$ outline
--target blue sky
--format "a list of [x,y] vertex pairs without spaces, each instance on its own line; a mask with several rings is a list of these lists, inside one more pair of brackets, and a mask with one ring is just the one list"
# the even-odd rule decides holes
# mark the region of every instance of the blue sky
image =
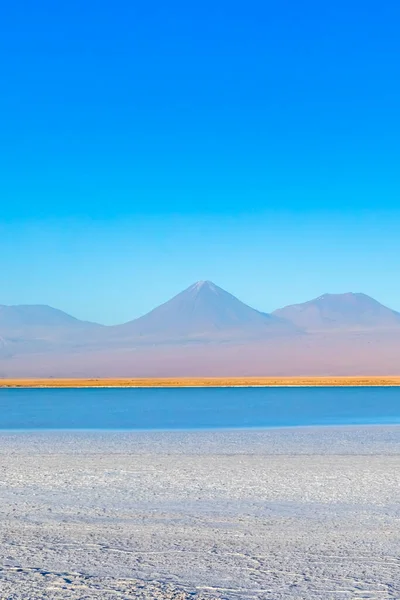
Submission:
[[199,279],[210,279],[258,309],[268,311],[288,303],[303,301],[326,292],[364,291],[400,311],[400,43],[398,32],[400,9],[399,2],[293,0],[233,2],[133,2],[126,0],[57,3],[41,0],[36,3],[19,1],[4,6],[0,27],[1,90],[0,199],[0,265],[2,276],[0,303],[47,303],[81,317],[113,324],[138,316]]

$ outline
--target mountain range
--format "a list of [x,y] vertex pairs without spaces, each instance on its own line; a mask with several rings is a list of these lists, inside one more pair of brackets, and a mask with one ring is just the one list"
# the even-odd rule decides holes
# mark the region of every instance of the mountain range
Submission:
[[124,324],[109,326],[79,320],[57,309],[42,305],[0,306],[0,377],[31,376],[91,376],[276,375],[400,374],[400,314],[363,293],[326,294],[304,303],[286,306],[268,314],[252,308],[210,281],[199,281],[145,315]]

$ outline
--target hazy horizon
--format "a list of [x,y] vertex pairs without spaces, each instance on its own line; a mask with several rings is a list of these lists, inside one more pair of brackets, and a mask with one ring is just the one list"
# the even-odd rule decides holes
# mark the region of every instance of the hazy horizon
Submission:
[[[313,298],[308,298],[301,302],[293,302],[289,301],[287,304],[277,307],[268,313],[256,307],[245,303],[249,308],[265,314],[272,314],[281,312],[283,310],[317,301],[329,297],[334,297],[340,299],[344,299],[349,296],[363,296],[381,304],[378,298],[374,298],[365,294],[360,291],[348,291],[339,293],[333,292],[327,292]],[[139,319],[144,316],[167,303],[184,292],[186,292],[197,285],[205,283],[220,288],[216,283],[209,280],[200,280],[193,283],[183,290],[179,290],[172,296],[154,306],[149,306],[143,314],[137,315],[123,322],[102,323],[91,319],[78,319],[80,320],[107,326],[111,326],[121,324]],[[49,308],[60,311],[70,317],[77,319],[76,315],[71,314],[57,306],[51,306],[45,303],[31,304],[23,304],[19,303],[10,305],[0,303],[0,308]],[[396,312],[400,312],[391,306],[387,308],[384,304],[384,307]],[[221,290],[229,294],[230,290]],[[242,302],[241,298],[234,297]]]

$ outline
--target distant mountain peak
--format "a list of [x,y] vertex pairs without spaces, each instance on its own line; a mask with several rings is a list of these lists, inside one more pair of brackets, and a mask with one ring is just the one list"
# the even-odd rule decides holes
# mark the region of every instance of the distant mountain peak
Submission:
[[346,292],[348,293],[335,294],[327,293],[312,300],[298,304],[290,305],[276,311],[272,314],[285,318],[300,327],[310,330],[331,330],[335,329],[346,330],[379,330],[400,328],[400,314],[393,310],[383,305],[371,297],[363,293]]
[[203,281],[198,281],[190,286],[185,290],[178,295],[182,294],[186,294],[188,299],[191,298],[201,298],[203,302],[207,301],[212,302],[217,298],[221,299],[228,296],[234,297],[211,281],[207,280],[201,280]]
[[337,293],[333,293],[327,292],[323,294],[312,300],[310,301],[316,301],[325,300],[332,297],[341,297],[343,298],[347,296],[348,297],[352,296],[355,294],[353,292]]
[[202,280],[195,282],[193,285],[188,288],[189,291],[190,289],[200,291],[198,290],[205,289],[216,290],[217,286],[212,282],[208,280]]
[[130,335],[136,335],[142,338],[150,337],[158,341],[211,339],[228,340],[233,338],[262,337],[274,333],[297,332],[298,328],[282,319],[258,311],[245,304],[229,293],[207,279],[196,282],[166,302],[140,318],[117,327],[120,332],[122,327]]
[[58,309],[45,305],[0,305],[0,329],[2,330],[29,327],[60,327],[83,326],[95,325],[94,324],[78,320],[74,317]]
[[308,301],[309,302],[321,301],[326,300],[334,299],[343,300],[355,300],[358,298],[369,298],[370,300],[374,300],[365,294],[357,292],[346,292],[342,293],[326,293],[312,300]]

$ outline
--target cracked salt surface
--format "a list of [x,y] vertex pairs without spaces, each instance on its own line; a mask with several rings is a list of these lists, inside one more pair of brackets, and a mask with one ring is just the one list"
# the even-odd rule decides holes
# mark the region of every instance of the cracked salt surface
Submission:
[[301,428],[258,431],[90,433],[0,433],[0,598],[17,599],[139,598],[150,599],[224,598],[229,599],[400,599],[400,427]]

